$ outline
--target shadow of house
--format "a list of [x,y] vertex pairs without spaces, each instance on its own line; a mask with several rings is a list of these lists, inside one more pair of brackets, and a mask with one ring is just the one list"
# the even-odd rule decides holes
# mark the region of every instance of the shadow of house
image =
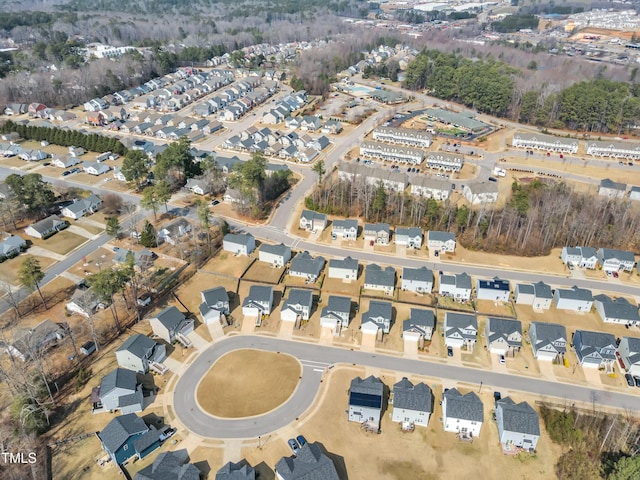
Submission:
[[315,442],[318,446],[321,452],[329,458],[333,463],[335,467],[337,473],[340,480],[348,480],[348,475],[346,465],[343,457],[334,453],[329,452],[324,446],[321,442]]

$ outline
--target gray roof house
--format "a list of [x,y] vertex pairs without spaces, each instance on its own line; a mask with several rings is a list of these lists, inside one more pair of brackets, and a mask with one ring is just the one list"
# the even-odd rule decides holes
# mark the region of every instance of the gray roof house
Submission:
[[250,288],[248,296],[244,300],[242,306],[242,311],[244,316],[253,317],[257,317],[256,324],[260,326],[262,315],[270,315],[273,304],[273,289],[271,286],[253,285]]
[[531,322],[529,330],[529,336],[535,358],[543,360],[552,361],[561,360],[566,352],[567,338],[567,334],[565,326],[556,324],[541,322]]
[[414,425],[427,426],[433,409],[433,395],[431,389],[425,384],[421,382],[415,385],[405,377],[393,386],[392,398],[393,400],[392,421],[401,423],[403,430],[412,429]]
[[478,324],[476,315],[467,314],[463,314],[447,311],[445,315],[444,323],[445,343],[447,347],[460,348],[464,347],[468,350],[472,352],[475,345],[478,331]]
[[305,252],[301,252],[294,257],[291,261],[288,274],[295,277],[301,277],[307,279],[308,282],[315,282],[320,275],[325,264],[325,259],[320,256],[314,258],[309,254]]
[[617,346],[615,336],[609,333],[580,330],[576,330],[573,336],[572,342],[578,359],[581,365],[590,367],[603,368],[608,372],[612,372],[615,361],[615,354]]
[[326,327],[332,329],[335,335],[339,335],[341,328],[348,328],[351,309],[351,299],[347,297],[331,295],[328,300],[327,305],[321,310],[320,323],[322,327]]
[[245,460],[237,463],[229,462],[227,463],[216,472],[215,480],[256,480],[256,472],[254,468],[250,466]]
[[405,352],[414,350],[416,347],[407,344],[417,344],[418,347],[421,347],[425,340],[431,340],[436,321],[434,312],[430,310],[418,308],[411,308],[410,313],[410,318],[403,321],[402,335],[405,345]]
[[187,450],[183,449],[182,450],[163,452],[159,454],[152,464],[143,468],[134,476],[133,480],[200,480],[201,475],[199,470],[195,465],[188,463],[188,455]]
[[67,227],[67,223],[61,219],[56,215],[51,215],[51,216],[30,225],[24,230],[26,234],[32,237],[43,239]]
[[594,297],[594,306],[603,322],[608,323],[615,323],[627,325],[640,325],[640,316],[637,305],[622,297],[616,298],[615,300],[603,294],[599,294]]
[[562,248],[561,257],[562,261],[567,265],[577,266],[581,268],[595,269],[597,264],[597,253],[595,249],[590,247],[565,247]]
[[70,312],[77,313],[88,318],[99,308],[104,306],[101,302],[99,297],[92,288],[76,288],[69,302],[65,303],[65,308]]
[[391,237],[390,226],[385,223],[378,223],[376,224],[366,223],[363,228],[363,233],[364,237],[365,245],[369,244],[371,246],[375,244],[380,245],[388,245],[390,241]]
[[186,218],[182,217],[166,224],[158,231],[158,238],[172,245],[176,245],[180,240],[180,238],[192,231],[192,225]]
[[616,182],[610,179],[606,178],[601,180],[599,186],[598,193],[600,196],[604,196],[608,198],[616,198],[620,199],[624,197],[627,188],[627,184],[619,182]]
[[61,213],[64,217],[68,217],[77,220],[85,215],[94,213],[102,207],[102,201],[96,194],[92,194],[83,199],[80,199],[62,209]]
[[367,289],[381,291],[388,295],[393,295],[395,284],[395,276],[396,272],[394,268],[389,266],[383,269],[376,264],[369,264],[365,269],[364,289]]
[[314,211],[308,210],[303,210],[300,217],[299,226],[300,229],[307,230],[311,231],[322,230],[326,227],[327,222],[327,218],[326,214],[320,213]]
[[505,397],[497,401],[495,407],[495,413],[499,436],[502,447],[505,452],[516,452],[520,449],[529,452],[535,451],[540,435],[540,424],[538,414],[527,402],[522,402],[517,404],[509,397]]
[[472,290],[471,283],[471,277],[465,273],[449,275],[440,275],[439,294],[450,297],[458,301],[467,301],[470,299]]
[[510,351],[519,351],[522,345],[522,326],[519,320],[506,319],[489,317],[486,326],[486,337],[488,347],[491,353],[506,354]]
[[280,315],[282,321],[295,322],[299,320],[308,321],[310,317],[313,303],[313,294],[312,290],[294,288],[289,290],[288,298],[285,300],[282,306]]
[[83,162],[82,167],[85,172],[91,175],[98,176],[106,173],[111,170],[110,166],[103,163],[93,162]]
[[599,248],[596,253],[599,264],[603,270],[608,272],[621,271],[619,270],[630,272],[632,271],[635,264],[635,257],[632,252],[605,248]]
[[374,376],[370,376],[365,379],[357,377],[351,381],[349,393],[349,403],[348,420],[353,422],[364,423],[370,423],[379,428],[383,406],[384,392],[384,385],[380,379]]
[[542,282],[538,282],[534,284],[517,284],[514,295],[516,304],[522,304],[531,305],[534,310],[546,310],[550,308],[553,297],[552,290],[550,286]]
[[640,338],[624,336],[621,340],[618,346],[618,352],[623,363],[626,371],[628,373],[635,376],[640,376]]
[[13,343],[5,346],[5,351],[14,357],[24,361],[29,360],[34,353],[41,354],[55,346],[66,336],[65,325],[56,323],[47,319],[30,328],[21,328],[15,331],[13,338]]
[[134,457],[143,458],[160,446],[159,433],[155,428],[149,428],[145,423],[143,419],[139,417],[134,413],[130,413],[116,417],[97,435],[100,440],[106,453],[110,456],[115,465],[120,465],[126,463],[130,458]]
[[333,220],[332,225],[332,239],[352,240],[356,240],[358,232],[358,221],[353,219],[347,219],[343,220]]
[[227,233],[223,239],[223,250],[234,253],[234,255],[248,255],[255,250],[255,238],[250,234],[239,234]]
[[190,344],[189,340],[184,337],[193,332],[194,328],[194,321],[185,317],[183,313],[174,306],[168,306],[154,316],[150,318],[150,323],[154,334],[161,338],[165,341],[170,344],[177,340],[186,345]]
[[404,245],[409,248],[420,249],[422,245],[423,237],[423,233],[421,228],[417,227],[400,227],[396,228],[395,235],[395,243],[398,245]]
[[276,478],[279,480],[340,480],[335,466],[331,458],[324,454],[317,443],[307,443],[300,448],[300,450],[295,457],[282,457],[275,465]]
[[125,414],[139,412],[143,410],[143,399],[142,384],[138,382],[136,372],[126,369],[120,368],[116,368],[102,378],[100,385],[92,394],[92,401],[95,393],[100,403],[94,403],[94,413],[101,411],[107,411],[112,412],[118,409],[121,414]]
[[11,257],[16,256],[22,252],[27,246],[26,241],[20,237],[16,235],[11,235],[0,243],[0,257]]
[[363,333],[369,333],[377,334],[381,330],[383,333],[388,334],[390,330],[393,319],[393,308],[391,302],[379,301],[372,300],[369,304],[369,310],[362,314],[361,328]]
[[510,297],[510,283],[506,280],[499,279],[497,276],[490,280],[484,280],[478,279],[476,283],[476,296],[478,300],[486,300],[493,301],[508,302]]
[[230,312],[229,297],[225,287],[221,286],[201,291],[201,296],[202,302],[199,306],[199,310],[204,324],[208,324],[221,321],[222,315],[228,315]]
[[444,430],[448,432],[454,432],[462,436],[473,438],[479,436],[480,431],[484,420],[484,408],[481,400],[473,391],[463,395],[455,388],[444,391],[442,403],[443,420]]
[[554,302],[557,309],[570,310],[578,312],[589,312],[593,304],[593,296],[590,290],[582,289],[576,286],[574,286],[569,289],[556,288],[554,295]]
[[351,281],[357,279],[359,266],[359,261],[348,256],[343,259],[330,259],[328,267],[328,278],[334,278]]
[[427,234],[427,247],[429,251],[446,252],[454,252],[456,245],[456,238],[454,234],[449,232],[433,231],[429,230]]
[[432,271],[423,265],[422,267],[416,268],[404,267],[402,271],[401,288],[404,291],[412,291],[420,294],[432,292],[434,276]]
[[155,253],[145,248],[135,251],[130,250],[121,248],[121,249],[117,251],[112,261],[117,264],[124,264],[127,262],[127,258],[130,253],[133,255],[133,259],[134,263],[137,267],[144,268],[150,267],[157,256]]
[[283,244],[274,245],[266,244],[262,244],[259,251],[259,260],[265,262],[269,263],[277,267],[283,267],[291,258],[291,248]]
[[200,195],[206,195],[212,192],[211,184],[207,180],[203,178],[195,179],[197,178],[190,178],[187,182],[184,188],[190,191],[195,194]]
[[161,367],[160,363],[166,358],[166,346],[157,343],[147,336],[140,334],[129,336],[124,342],[116,351],[116,356],[119,366],[140,373],[146,373],[152,366],[156,368],[156,364]]

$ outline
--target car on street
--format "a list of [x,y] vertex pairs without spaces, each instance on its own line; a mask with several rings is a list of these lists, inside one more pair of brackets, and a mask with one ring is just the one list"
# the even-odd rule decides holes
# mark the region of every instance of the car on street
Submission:
[[500,365],[504,365],[506,364],[506,360],[504,355],[502,354],[500,354],[498,358],[499,362]]
[[300,448],[304,446],[307,442],[305,437],[302,435],[300,435],[295,438],[300,446]]
[[488,180],[492,182],[497,182],[497,179],[494,177],[489,177]]
[[626,164],[629,166],[633,166],[634,165],[633,162],[630,161]]
[[62,176],[67,176],[71,174],[71,172],[69,171],[64,171],[62,174]]
[[288,444],[294,456],[298,456],[297,455],[300,449],[300,447],[295,439],[292,438],[288,440]]
[[623,161],[619,161],[618,164],[621,165],[625,165],[625,164]]
[[449,357],[453,357],[453,351],[452,347],[448,346],[450,347],[447,347],[447,356]]

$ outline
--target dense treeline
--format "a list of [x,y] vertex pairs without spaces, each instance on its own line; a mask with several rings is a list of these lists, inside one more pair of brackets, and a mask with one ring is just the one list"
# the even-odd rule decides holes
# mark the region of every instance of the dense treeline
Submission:
[[535,181],[527,185],[513,184],[511,197],[505,206],[501,208],[485,205],[473,210],[456,204],[409,196],[403,193],[385,192],[381,186],[369,185],[362,182],[349,182],[336,180],[329,176],[305,201],[306,207],[317,211],[346,217],[361,216],[367,221],[378,221],[398,225],[416,225],[428,229],[450,231],[457,234],[459,242],[467,248],[485,251],[532,256],[548,254],[552,248],[569,245],[604,246],[637,251],[640,247],[640,218],[628,202],[615,201],[577,192],[562,182],[548,185]]
[[11,121],[6,121],[0,129],[1,133],[17,132],[21,138],[30,140],[43,141],[43,140],[55,145],[80,147],[88,151],[103,153],[109,151],[121,155],[126,154],[127,150],[125,146],[117,139],[97,134],[84,134],[78,130],[43,127],[29,125],[17,124]]
[[517,14],[505,16],[504,20],[491,22],[491,28],[493,31],[501,33],[516,32],[522,29],[533,29],[537,28],[539,21],[538,17],[537,17],[532,14]]
[[10,30],[17,26],[30,26],[51,24],[55,17],[53,14],[40,11],[24,11],[20,12],[4,12],[2,16],[0,16],[0,30]]

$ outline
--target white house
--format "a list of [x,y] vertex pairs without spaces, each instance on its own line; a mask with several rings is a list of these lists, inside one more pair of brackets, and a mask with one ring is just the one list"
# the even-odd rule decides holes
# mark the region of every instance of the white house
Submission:
[[185,317],[183,313],[174,306],[170,306],[165,308],[154,316],[150,318],[150,324],[155,335],[165,340],[168,344],[172,344],[176,340],[186,346],[191,345],[190,341],[186,339],[187,335],[193,332],[195,327],[194,320]]
[[83,170],[87,173],[91,175],[98,176],[108,172],[112,168],[104,163],[92,162],[83,162]]
[[476,296],[478,300],[486,300],[504,302],[508,302],[510,297],[510,284],[507,280],[502,280],[497,277],[490,280],[477,280],[476,287]]
[[402,272],[401,287],[402,291],[412,291],[421,294],[432,292],[434,276],[432,271],[423,265],[422,267],[416,268],[404,267]]
[[25,234],[37,238],[44,239],[67,227],[68,224],[55,215],[52,215],[46,218],[28,226],[25,230]]
[[433,169],[450,172],[458,172],[462,169],[464,161],[464,157],[461,155],[449,153],[438,152],[428,152],[426,156],[426,167]]
[[276,267],[283,267],[291,258],[291,248],[283,244],[274,245],[266,244],[262,244],[259,251],[259,260],[265,262],[269,263]]
[[385,223],[379,223],[375,224],[367,223],[364,225],[363,232],[365,244],[368,244],[372,246],[375,244],[378,245],[388,245],[390,241],[391,235],[390,230],[390,226]]
[[217,322],[221,322],[222,316],[230,314],[230,309],[229,296],[225,287],[221,286],[201,291],[201,298],[202,302],[199,306],[199,310],[204,324],[211,324]]
[[578,312],[589,312],[593,304],[593,296],[591,291],[586,289],[582,289],[576,286],[574,286],[569,289],[556,288],[554,295],[554,302],[557,308],[563,310],[570,310]]
[[613,334],[601,332],[594,332],[582,330],[575,330],[572,341],[578,360],[583,367],[597,368],[601,368],[608,372],[613,372],[616,356],[615,356],[617,345],[615,336]]
[[603,323],[614,323],[632,326],[640,325],[640,316],[637,305],[622,297],[613,299],[603,294],[595,295],[593,304]]
[[321,311],[320,322],[321,326],[331,329],[336,336],[339,336],[342,328],[347,328],[349,324],[351,308],[351,300],[349,297],[335,296],[333,295],[329,297],[327,304]]
[[223,239],[223,249],[226,251],[231,252],[235,255],[250,255],[255,249],[255,238],[250,234],[239,234],[227,233]]
[[294,322],[294,323],[300,320],[304,321],[308,321],[310,317],[313,303],[313,292],[309,289],[290,289],[288,297],[284,302],[281,308],[280,316],[282,321]]
[[470,204],[474,205],[490,203],[495,203],[498,199],[498,187],[497,182],[487,181],[489,182],[470,183],[464,184],[463,193],[464,196]]
[[212,191],[211,185],[206,180],[201,178],[199,179],[194,178],[190,178],[184,188],[190,191],[195,194],[200,195],[206,195],[211,193]]
[[53,165],[59,168],[63,168],[64,169],[69,168],[80,163],[80,161],[78,158],[67,155],[63,155],[56,158],[52,161]]
[[535,358],[540,360],[553,361],[562,361],[566,352],[567,338],[566,328],[562,325],[542,322],[531,322],[529,330],[529,337],[533,350]]
[[365,379],[358,377],[352,380],[349,391],[349,397],[348,420],[352,422],[363,423],[370,423],[372,426],[379,427],[383,407],[384,389],[384,385],[380,379],[372,375]]
[[328,278],[336,278],[345,281],[352,281],[357,279],[359,266],[358,260],[354,259],[349,256],[343,259],[332,259],[329,261],[328,274]]
[[463,396],[455,387],[444,392],[442,403],[443,424],[445,432],[453,432],[465,437],[478,437],[484,420],[484,409],[481,399],[473,392],[469,392]]
[[[386,334],[389,333],[393,319],[393,308],[390,302],[371,300],[369,304],[369,310],[362,315],[361,323],[363,334],[368,330],[371,329],[375,335],[380,331]],[[369,324],[369,329],[364,326]]]
[[299,225],[300,229],[311,231],[316,231],[323,230],[326,226],[327,222],[327,218],[326,214],[319,213],[314,211],[307,210],[303,210],[303,211],[300,217]]
[[634,376],[640,376],[640,338],[626,336],[622,338],[618,347],[618,353],[624,365],[626,372]]
[[550,308],[553,297],[551,287],[542,282],[538,282],[535,284],[517,284],[515,292],[515,303],[520,304],[531,305],[534,310],[546,310]]
[[392,422],[401,423],[403,430],[407,430],[411,429],[415,426],[427,426],[433,409],[433,395],[431,389],[425,384],[421,382],[415,385],[405,377],[400,381],[393,385],[392,400],[393,404],[392,415]]
[[388,295],[393,295],[395,284],[395,270],[393,267],[389,266],[384,269],[376,264],[370,264],[366,266],[365,271],[364,288],[367,289],[381,291]]
[[626,192],[627,186],[625,183],[617,182],[607,178],[608,179],[602,179],[599,184],[598,195],[606,197],[612,199],[620,199],[624,198]]
[[423,233],[421,228],[417,227],[397,227],[395,233],[395,243],[398,245],[403,245],[409,248],[420,249],[422,245],[422,241]]
[[411,187],[410,191],[412,195],[429,198],[432,198],[439,201],[443,201],[448,199],[452,190],[451,183],[447,181],[432,178],[420,175],[411,177],[410,181]]
[[320,275],[325,264],[325,259],[320,256],[314,258],[309,254],[305,252],[301,252],[294,257],[291,261],[288,273],[291,276],[304,278],[311,282],[315,282]]
[[478,324],[476,315],[466,314],[462,314],[449,311],[445,313],[444,327],[445,343],[446,347],[459,348],[465,347],[469,351],[473,351],[476,341],[478,330]]
[[410,313],[410,318],[403,321],[402,330],[402,335],[404,346],[404,352],[411,352],[419,348],[423,348],[425,341],[431,341],[435,324],[435,315],[433,311],[424,309],[411,308]]
[[458,301],[470,301],[472,288],[471,283],[471,277],[465,273],[460,274],[448,275],[444,274],[440,275],[439,282],[439,294],[450,297]]
[[405,128],[385,127],[378,127],[373,130],[373,139],[377,141],[383,141],[383,142],[428,148],[431,144],[432,140],[432,135],[428,133],[418,130]]
[[357,239],[358,229],[358,221],[351,219],[347,219],[343,220],[334,220],[332,223],[332,239],[350,240],[354,241]]
[[518,132],[514,134],[512,141],[512,146],[516,148],[523,148],[529,150],[538,150],[550,152],[567,153],[575,154],[578,150],[578,141],[573,139],[568,139],[535,133],[536,134],[529,134]]
[[366,158],[375,158],[387,161],[405,163],[412,165],[419,165],[424,160],[424,151],[415,148],[384,144],[379,142],[365,141],[360,145],[360,155]]
[[485,334],[487,341],[487,345],[490,352],[505,355],[511,352],[520,351],[522,344],[522,327],[521,322],[517,320],[489,317],[486,326]]
[[620,270],[630,272],[632,271],[635,264],[635,257],[633,253],[628,251],[624,251],[605,248],[601,248],[597,250],[598,263],[605,272],[616,272]]
[[62,209],[61,213],[64,217],[68,217],[77,220],[85,215],[94,213],[102,207],[102,201],[96,194],[92,194],[83,199],[80,199]]
[[449,232],[433,231],[429,230],[427,236],[427,247],[429,251],[446,252],[454,252],[456,245],[456,238],[454,234]]
[[540,437],[540,427],[538,414],[527,402],[523,402],[516,404],[509,396],[496,401],[495,414],[499,437],[502,447],[505,452],[511,452],[515,453],[520,449],[529,452],[534,452]]
[[255,318],[257,326],[261,325],[262,315],[270,315],[273,305],[273,288],[270,286],[252,285],[247,296],[244,300],[242,306],[243,316]]

